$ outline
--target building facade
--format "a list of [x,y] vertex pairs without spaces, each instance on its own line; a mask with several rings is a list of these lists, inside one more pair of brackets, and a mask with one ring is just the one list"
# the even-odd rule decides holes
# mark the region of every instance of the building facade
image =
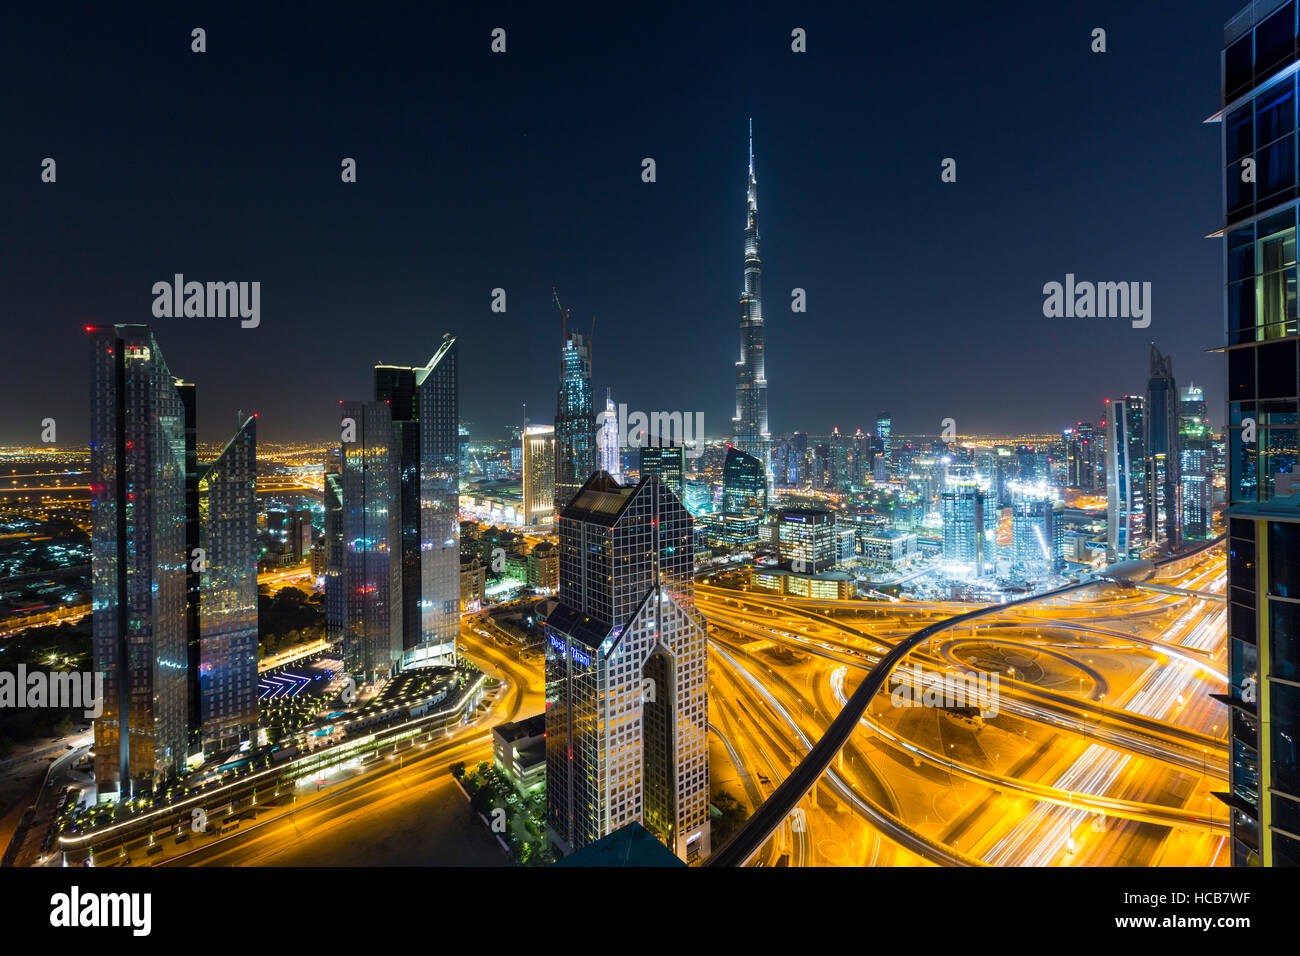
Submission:
[[[1296,65],[1300,57],[1296,2],[1256,2],[1245,7],[1225,28],[1221,70],[1223,150],[1227,376],[1228,616],[1228,687],[1221,699],[1230,707],[1231,755],[1228,790],[1219,796],[1230,809],[1232,865],[1300,866],[1300,618],[1300,499],[1286,486],[1295,470],[1300,389],[1297,385],[1297,309],[1294,291],[1297,264]],[[1258,175],[1243,177],[1243,168],[1253,165]]]
[[662,481],[653,476],[627,487],[598,471],[564,509],[559,518],[560,578],[558,604],[545,623],[547,806],[547,839],[565,856],[634,821],[646,827],[683,861],[699,861],[710,853],[706,624],[694,605],[692,519]]
[[589,345],[580,333],[567,333],[562,350],[554,432],[555,440],[555,459],[554,507],[559,510],[575,495],[596,468],[597,451],[591,378],[591,359]]

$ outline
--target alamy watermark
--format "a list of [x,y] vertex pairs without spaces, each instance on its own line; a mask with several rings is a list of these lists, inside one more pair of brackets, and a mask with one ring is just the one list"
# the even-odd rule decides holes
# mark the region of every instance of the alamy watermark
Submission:
[[1074,274],[1068,273],[1064,284],[1052,281],[1043,285],[1043,315],[1050,318],[1129,318],[1133,328],[1147,328],[1151,322],[1152,282],[1076,282]]
[[922,707],[978,709],[981,717],[991,719],[999,714],[999,674],[976,671],[955,675],[926,671],[920,663],[913,663],[910,679],[899,674],[891,675],[890,703],[897,707]]
[[703,412],[669,412],[659,411],[648,413],[637,411],[629,412],[626,404],[619,404],[617,412],[602,411],[596,417],[597,428],[603,427],[607,421],[615,425],[620,446],[633,448],[648,447],[682,447],[686,458],[696,458],[704,453],[704,433]]
[[10,708],[21,709],[55,708],[59,709],[82,708],[85,718],[98,719],[103,711],[103,690],[104,676],[102,672],[60,672],[28,671],[24,664],[18,664],[16,672],[0,671],[0,709]]
[[161,318],[183,317],[210,318],[240,317],[242,328],[256,328],[260,323],[260,281],[214,282],[185,281],[183,274],[177,273],[171,283],[164,280],[153,284],[152,293],[155,297],[152,309],[154,317]]

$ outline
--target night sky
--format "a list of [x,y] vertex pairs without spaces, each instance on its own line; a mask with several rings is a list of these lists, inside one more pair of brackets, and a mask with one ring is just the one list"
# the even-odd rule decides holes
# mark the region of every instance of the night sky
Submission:
[[[1218,109],[1221,30],[1240,0],[1192,0],[1182,3],[815,4],[629,4],[587,15],[568,5],[497,5],[463,14],[443,3],[395,13],[363,4],[290,13],[223,4],[148,13],[115,6],[22,5],[3,30],[4,132],[0,153],[0,300],[6,355],[0,378],[0,442],[36,443],[42,417],[56,417],[61,442],[85,442],[88,432],[88,323],[150,322],[173,373],[198,383],[200,440],[225,440],[238,407],[257,412],[264,440],[336,435],[337,399],[371,397],[373,363],[424,364],[448,330],[460,339],[462,415],[477,437],[503,437],[508,423],[553,421],[560,332],[552,285],[583,332],[596,315],[593,386],[636,409],[703,411],[708,435],[730,434],[738,344],[748,117],[755,126],[771,432],[868,429],[880,407],[893,411],[896,432],[935,432],[951,416],[961,434],[1057,430],[1081,418],[1097,421],[1104,397],[1145,390],[1149,342],[1172,354],[1178,384],[1202,383],[1216,425],[1223,408],[1223,338],[1221,241],[1202,238],[1222,225],[1219,127],[1201,122]],[[1070,273],[1081,279],[1153,283],[1153,324],[1142,331],[1122,319],[1045,319],[1042,286]],[[152,318],[152,285],[179,272],[191,280],[261,281],[261,327],[241,330],[237,319]],[[357,159],[358,183],[340,183],[342,157]],[[1089,52],[1093,27],[1107,29],[1108,53]],[[489,311],[492,288],[507,289],[507,314]],[[957,159],[958,182],[940,183],[942,158]],[[808,53],[791,53],[791,28],[807,30]],[[192,54],[190,30],[206,28],[208,53]],[[791,288],[807,290],[807,313],[790,312]],[[490,31],[507,29],[507,53],[492,55]],[[57,159],[57,183],[40,182],[41,160]],[[657,160],[657,183],[641,182],[642,158]]]

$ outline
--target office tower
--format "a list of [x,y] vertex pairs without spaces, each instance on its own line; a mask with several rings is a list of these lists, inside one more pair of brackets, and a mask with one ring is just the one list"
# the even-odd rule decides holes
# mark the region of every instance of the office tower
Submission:
[[545,622],[547,838],[565,856],[632,822],[641,823],[682,859],[692,863],[710,853],[706,639],[707,624],[693,604],[693,520],[658,477],[643,478],[636,486],[624,486],[598,471],[559,515],[560,573],[558,603]]
[[379,365],[374,368],[375,401],[388,404],[391,418],[393,467],[396,477],[387,506],[393,511],[398,536],[391,546],[399,583],[391,596],[391,611],[398,636],[401,668],[454,661],[459,624],[459,477],[461,450],[458,396],[458,351],[455,338],[447,335],[425,367]]
[[859,489],[866,486],[872,477],[872,465],[871,442],[870,437],[862,432],[862,428],[857,428],[852,440],[852,457],[850,471],[852,484]]
[[526,425],[522,435],[522,477],[521,490],[523,502],[523,522],[525,526],[549,525],[553,523],[555,512],[555,438],[553,426],[537,425]]
[[978,576],[996,565],[996,550],[997,509],[993,497],[981,484],[971,465],[960,464],[950,466],[940,497],[943,533],[943,558],[945,563],[956,569],[971,572]]
[[198,675],[201,704],[202,749],[209,754],[237,748],[245,741],[255,741],[258,716],[258,620],[256,460],[256,416],[248,416],[214,461],[204,466],[197,480],[199,523],[198,545],[202,550],[199,575],[198,614],[200,657]]
[[95,780],[101,796],[128,795],[154,787],[180,771],[190,755],[231,746],[250,738],[257,722],[257,595],[254,419],[247,419],[216,460],[201,467],[197,461],[195,387],[172,376],[149,327],[140,325],[92,328],[91,445],[93,655],[96,669],[105,674],[103,712],[95,724]]
[[767,509],[767,493],[763,465],[757,458],[735,448],[729,448],[723,466],[723,514],[746,515],[762,515]]
[[830,487],[837,492],[846,493],[851,489],[852,479],[850,468],[850,447],[836,425],[833,429],[828,451],[828,474]]
[[358,682],[391,676],[402,658],[401,606],[400,519],[398,462],[401,458],[395,443],[391,407],[386,401],[363,402],[347,401],[339,403],[343,430],[340,484],[342,507],[343,562],[340,572],[344,604],[342,622],[342,656],[345,668]]
[[[1297,183],[1294,162],[1296,32],[1296,3],[1262,2],[1249,4],[1226,25],[1222,58],[1223,108],[1214,118],[1222,122],[1225,188],[1228,471],[1228,690],[1232,751],[1228,791],[1220,796],[1230,809],[1232,865],[1300,866],[1300,769],[1296,747],[1300,736],[1300,604],[1300,513],[1287,487],[1296,461],[1297,375],[1297,313],[1295,302]],[[1245,159],[1256,160],[1258,175],[1246,183],[1242,171]]]
[[1091,492],[1096,486],[1096,442],[1094,436],[1094,425],[1086,422],[1079,422],[1072,428],[1066,429],[1063,433],[1066,461],[1066,487]]
[[875,476],[877,481],[888,481],[892,464],[892,420],[889,413],[883,411],[878,414],[876,422],[876,440],[879,456],[876,461]]
[[733,422],[734,446],[763,462],[766,474],[770,436],[768,426],[767,381],[765,375],[765,329],[762,308],[761,260],[758,226],[756,182],[754,169],[751,119],[744,266],[744,289],[740,297],[740,358],[736,364],[736,412]]
[[560,379],[554,428],[555,442],[555,470],[554,507],[559,510],[576,494],[596,467],[596,444],[591,377],[591,360],[589,347],[580,333],[566,333],[561,355]]
[[659,475],[679,501],[684,501],[683,491],[685,476],[685,465],[684,448],[679,445],[674,446],[642,446],[639,450],[639,477],[644,478],[654,475]]
[[1153,344],[1150,355],[1151,374],[1148,384],[1145,425],[1147,536],[1151,544],[1164,545],[1172,550],[1178,547],[1181,524],[1181,495],[1179,433],[1179,397],[1172,370],[1172,358],[1162,355]]
[[104,674],[102,715],[95,722],[95,781],[101,795],[135,793],[181,770],[189,750],[188,624],[187,459],[186,406],[150,329],[139,324],[91,329],[91,483],[93,650],[96,670]]
[[816,508],[788,508],[780,511],[777,520],[779,564],[783,569],[805,574],[815,574],[836,569],[840,553],[834,514],[824,509]]
[[1201,389],[1191,384],[1181,392],[1179,428],[1180,442],[1180,471],[1182,506],[1182,537],[1189,541],[1204,540],[1210,537],[1212,500],[1211,433],[1206,405]]
[[1040,581],[1060,572],[1064,569],[1064,527],[1063,514],[1045,482],[1017,484],[1012,489],[1012,572],[1023,580]]
[[611,390],[607,388],[604,417],[598,429],[599,469],[604,471],[617,481],[622,481],[621,458],[622,452],[617,411],[611,396]]
[[1142,490],[1145,480],[1145,468],[1141,463],[1141,444],[1133,437],[1132,430],[1142,426],[1142,408],[1130,409],[1130,403],[1142,401],[1132,395],[1110,402],[1110,417],[1107,425],[1106,452],[1108,556],[1111,561],[1123,560],[1140,552],[1143,546],[1143,530],[1145,526],[1145,508]]

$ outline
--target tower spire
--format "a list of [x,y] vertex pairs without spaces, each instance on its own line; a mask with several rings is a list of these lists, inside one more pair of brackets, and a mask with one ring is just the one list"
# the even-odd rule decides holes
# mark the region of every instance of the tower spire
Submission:
[[754,173],[753,146],[752,121],[752,116],[749,120],[749,174],[752,180]]

